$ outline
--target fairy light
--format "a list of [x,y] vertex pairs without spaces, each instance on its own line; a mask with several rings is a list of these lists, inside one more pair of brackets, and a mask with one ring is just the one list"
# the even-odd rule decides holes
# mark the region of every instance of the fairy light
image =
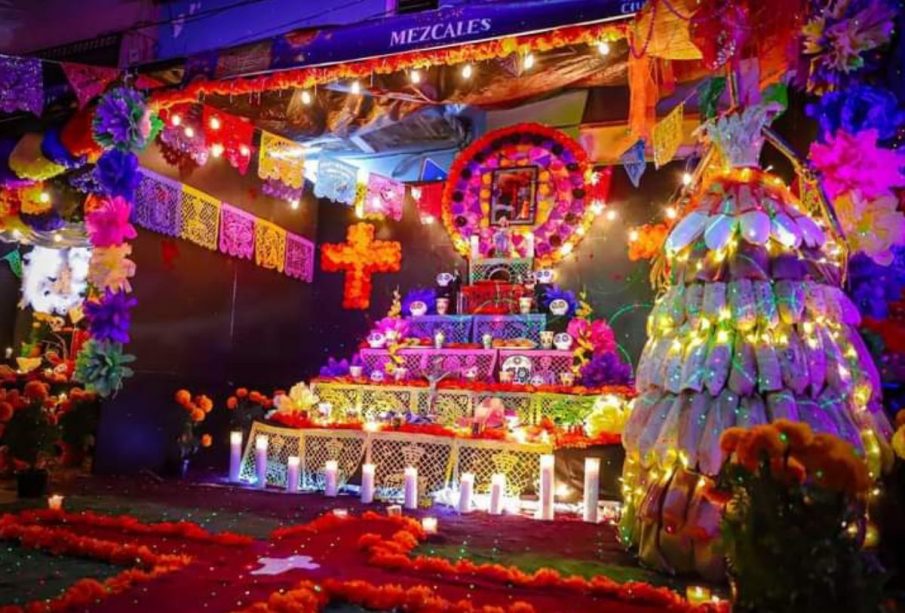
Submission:
[[300,203],[298,199],[294,199],[290,200],[290,206],[292,210],[298,210],[300,205]]
[[602,56],[607,56],[610,52],[610,44],[606,41],[600,41],[597,46],[598,53]]
[[461,75],[464,80],[469,80],[473,76],[474,70],[473,66],[470,64],[465,64],[461,70]]
[[723,344],[728,343],[729,339],[729,332],[724,329],[720,329],[717,334],[717,343]]
[[56,243],[58,243],[62,241],[62,235],[58,233],[54,233],[53,236],[53,241]]
[[39,201],[44,204],[45,204],[49,203],[51,198],[49,193],[45,191],[42,191],[39,196]]
[[413,69],[409,75],[410,80],[412,84],[418,84],[422,81],[422,77],[421,72],[417,69]]
[[181,115],[177,114],[173,114],[171,118],[171,123],[173,126],[177,126],[181,125],[182,119]]
[[12,233],[13,237],[18,240],[19,239],[21,239],[22,235],[21,231],[18,229],[14,229]]
[[673,206],[668,206],[665,210],[665,214],[668,219],[673,220],[677,218],[678,214],[677,209]]
[[560,248],[560,252],[563,257],[567,256],[572,253],[573,247],[574,246],[570,243],[564,243]]
[[612,221],[616,220],[618,216],[618,212],[614,209],[611,208],[606,211],[606,215],[605,216],[607,221]]
[[692,184],[693,178],[692,174],[688,172],[684,172],[682,175],[682,182],[684,186],[689,186]]
[[600,200],[594,200],[592,202],[590,208],[592,212],[596,215],[600,215],[604,210],[604,203]]
[[195,133],[193,128],[190,126],[186,126],[184,129],[184,135],[188,138],[193,138]]
[[631,229],[628,234],[628,238],[630,242],[634,242],[638,240],[639,238],[639,234],[638,230],[634,229]]
[[535,64],[535,57],[531,52],[525,54],[523,58],[523,70],[530,70]]
[[301,93],[301,100],[304,105],[310,105],[312,102],[312,96],[310,92],[304,89]]
[[221,127],[221,122],[219,118],[215,116],[214,116],[210,118],[209,125],[212,130],[219,130]]
[[239,150],[242,156],[249,156],[250,154],[250,150],[248,146],[244,144],[240,146]]
[[360,82],[356,80],[351,83],[350,88],[350,92],[354,95],[359,95],[361,92],[361,87]]
[[224,150],[224,146],[220,143],[216,143],[211,146],[211,154],[215,157],[219,157],[223,154]]

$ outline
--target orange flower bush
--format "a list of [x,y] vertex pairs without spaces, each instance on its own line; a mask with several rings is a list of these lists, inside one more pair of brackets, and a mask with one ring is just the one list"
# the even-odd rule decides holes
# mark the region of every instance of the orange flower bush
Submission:
[[174,398],[177,404],[185,410],[186,416],[178,441],[182,457],[185,458],[195,453],[201,447],[210,447],[212,440],[209,434],[204,434],[199,438],[195,432],[195,428],[204,421],[208,413],[212,411],[214,405],[212,400],[207,396],[203,394],[193,396],[188,390],[180,389],[175,393]]
[[628,257],[630,261],[647,260],[652,259],[658,254],[662,252],[669,228],[665,223],[658,223],[656,224],[646,224],[633,229],[633,233],[629,242]]

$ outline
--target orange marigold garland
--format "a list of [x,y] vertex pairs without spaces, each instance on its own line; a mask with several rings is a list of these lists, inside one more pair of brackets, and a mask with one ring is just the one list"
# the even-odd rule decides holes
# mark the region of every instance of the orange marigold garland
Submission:
[[630,235],[628,255],[629,260],[633,261],[654,259],[653,258],[662,252],[664,243],[666,239],[669,229],[667,225],[663,223],[647,224],[637,227],[630,231]]
[[357,223],[350,226],[347,231],[347,242],[342,244],[325,244],[321,246],[321,259],[322,269],[327,272],[345,272],[343,307],[347,309],[367,309],[370,305],[372,286],[372,274],[380,272],[399,272],[401,265],[402,250],[399,242],[374,240],[375,226],[367,223]]

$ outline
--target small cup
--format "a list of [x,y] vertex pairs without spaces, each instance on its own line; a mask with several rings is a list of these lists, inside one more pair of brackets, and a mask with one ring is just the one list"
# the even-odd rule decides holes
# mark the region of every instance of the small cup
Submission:
[[546,330],[540,332],[540,337],[541,345],[543,349],[548,350],[552,349],[554,340],[555,332]]
[[434,335],[434,347],[437,349],[442,349],[445,341],[445,335],[442,331],[438,330]]
[[358,378],[362,376],[363,368],[362,366],[353,366],[355,365],[349,367],[349,372],[350,376],[354,378]]
[[444,297],[436,298],[436,310],[438,315],[446,315],[448,311],[449,305],[449,298]]
[[560,383],[564,386],[569,386],[569,387],[574,385],[575,377],[573,373],[569,372],[563,372],[559,374],[560,379]]
[[519,297],[519,305],[520,313],[524,315],[530,314],[533,301],[532,297]]
[[489,333],[485,333],[482,337],[482,342],[484,349],[492,349],[493,336]]

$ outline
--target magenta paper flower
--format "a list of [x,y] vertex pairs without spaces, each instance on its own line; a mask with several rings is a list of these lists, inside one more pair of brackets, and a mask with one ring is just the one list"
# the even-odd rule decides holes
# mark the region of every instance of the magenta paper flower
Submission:
[[902,169],[905,165],[905,156],[894,150],[877,147],[877,130],[866,130],[854,135],[839,129],[834,135],[827,137],[826,145],[816,141],[810,147],[810,158],[815,168],[820,171],[827,194],[833,199],[849,191],[858,191],[864,199],[869,200],[891,195],[893,188],[905,186],[905,178],[902,173]]
[[591,349],[592,353],[599,354],[610,352],[616,350],[616,345],[614,335],[612,330],[604,320],[596,320],[592,322],[579,318],[574,318],[569,323],[567,327],[567,332],[578,342]]
[[119,196],[111,198],[105,198],[95,207],[86,213],[86,228],[92,244],[97,247],[106,247],[119,245],[128,240],[136,237],[136,230],[129,221],[131,209],[130,203]]

